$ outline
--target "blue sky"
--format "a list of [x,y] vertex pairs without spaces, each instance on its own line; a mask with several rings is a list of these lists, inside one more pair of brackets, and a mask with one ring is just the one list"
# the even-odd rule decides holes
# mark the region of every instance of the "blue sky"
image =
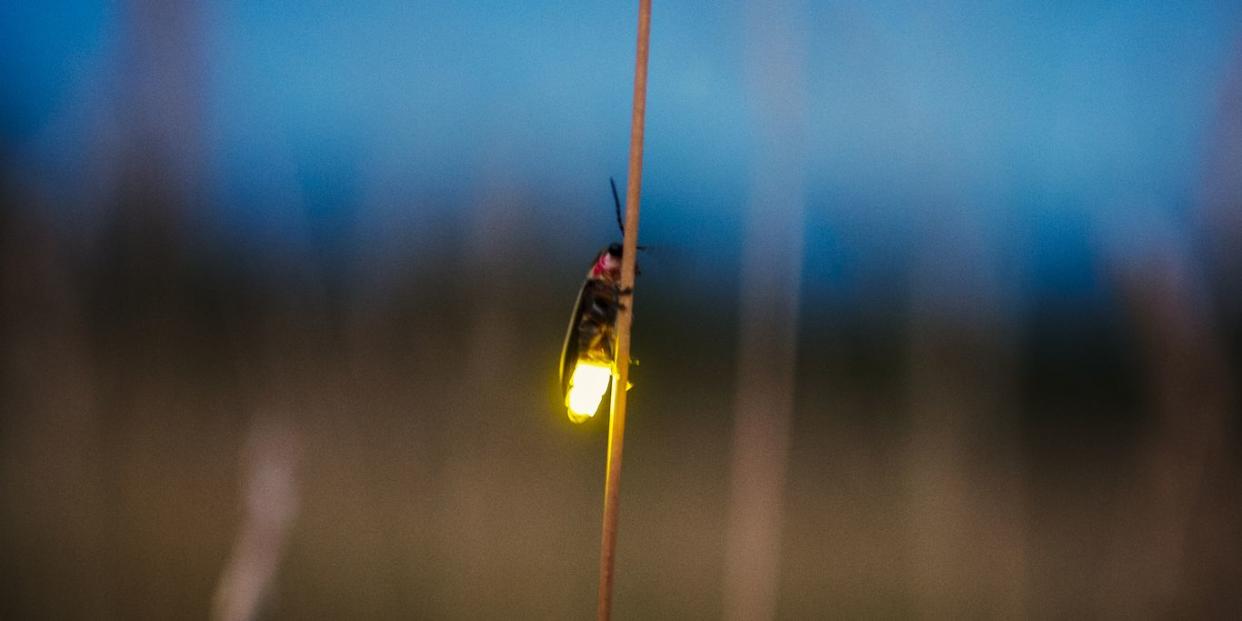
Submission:
[[[1234,2],[807,2],[794,6],[807,37],[805,68],[809,251],[811,276],[844,262],[881,260],[897,245],[921,238],[946,203],[984,234],[1018,241],[1037,271],[1081,271],[1100,228],[1118,227],[1116,238],[1141,240],[1148,225],[1126,225],[1133,209],[1158,228],[1192,208],[1223,79],[1242,59],[1242,4]],[[392,210],[371,208],[374,196],[406,195],[412,210],[446,204],[419,197],[454,195],[497,172],[570,201],[541,209],[536,217],[560,219],[610,237],[606,177],[625,174],[635,15],[626,2],[207,2],[197,8],[206,161],[202,163],[223,231],[278,240],[292,217],[324,217],[330,231],[342,212],[363,227],[394,227]],[[645,197],[654,209],[643,230],[646,238],[722,245],[736,242],[756,144],[759,110],[744,71],[748,22],[741,4],[715,2],[656,3],[653,22]],[[6,87],[0,106],[3,146],[50,184],[72,183],[84,149],[103,124],[96,111],[118,101],[119,77],[126,71],[124,4],[77,0],[7,3],[0,11],[0,67]],[[290,211],[290,194],[306,209]]]

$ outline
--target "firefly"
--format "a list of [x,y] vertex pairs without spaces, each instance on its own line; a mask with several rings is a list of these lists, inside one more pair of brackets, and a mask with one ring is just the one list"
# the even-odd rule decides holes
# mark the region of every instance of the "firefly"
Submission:
[[[579,292],[565,337],[560,364],[560,382],[570,420],[576,423],[584,422],[594,416],[612,381],[616,337],[615,325],[618,311],[623,308],[622,298],[632,292],[620,287],[622,244],[614,243],[598,252],[587,273],[585,281]],[[620,219],[620,203],[615,184],[610,178],[619,227],[624,231]]]
[[611,382],[616,340],[615,325],[617,312],[622,308],[621,298],[626,293],[620,289],[619,280],[622,249],[620,244],[612,244],[599,252],[587,273],[586,279],[580,290],[566,334],[561,359],[561,384],[570,421],[583,422],[594,416]]

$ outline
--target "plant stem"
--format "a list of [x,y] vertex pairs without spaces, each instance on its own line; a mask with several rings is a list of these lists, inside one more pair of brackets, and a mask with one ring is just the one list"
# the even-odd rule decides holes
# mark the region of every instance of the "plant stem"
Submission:
[[631,292],[616,319],[617,343],[609,431],[607,466],[602,530],[597,618],[601,621],[610,620],[611,610],[620,481],[626,412],[630,342],[633,309],[640,198],[651,4],[650,0],[639,0],[639,12],[628,175],[621,278],[621,288]]

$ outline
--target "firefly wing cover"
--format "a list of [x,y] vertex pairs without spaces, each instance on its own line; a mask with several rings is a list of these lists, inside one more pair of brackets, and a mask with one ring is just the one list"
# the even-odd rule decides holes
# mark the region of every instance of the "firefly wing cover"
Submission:
[[578,331],[583,315],[586,311],[586,306],[590,301],[586,293],[591,283],[589,278],[580,289],[577,297],[564,340],[560,364],[560,383],[562,396],[568,394],[569,383],[578,360],[579,354],[579,344]]

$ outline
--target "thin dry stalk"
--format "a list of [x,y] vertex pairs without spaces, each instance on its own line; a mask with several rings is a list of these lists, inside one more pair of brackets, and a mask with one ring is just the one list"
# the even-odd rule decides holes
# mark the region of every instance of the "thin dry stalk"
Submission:
[[[618,337],[609,428],[608,455],[602,530],[597,617],[600,621],[610,620],[613,586],[620,478],[626,412],[630,342],[634,296],[630,295],[617,317],[616,328]],[[629,164],[627,180],[626,210],[621,279],[621,287],[632,292],[635,284],[635,271],[638,234],[646,92],[651,4],[650,0],[639,0],[639,11]]]

